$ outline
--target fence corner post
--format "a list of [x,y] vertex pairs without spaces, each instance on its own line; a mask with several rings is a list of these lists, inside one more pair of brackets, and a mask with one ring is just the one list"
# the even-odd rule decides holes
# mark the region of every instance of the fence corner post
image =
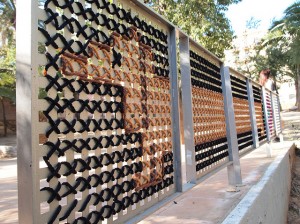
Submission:
[[238,146],[236,126],[233,102],[233,98],[232,93],[230,76],[229,67],[222,65],[221,70],[222,88],[224,99],[224,108],[226,124],[226,132],[228,144],[229,159],[230,163],[227,167],[228,175],[228,179],[229,185],[235,186],[242,185],[242,180],[240,162]]
[[254,102],[253,89],[251,80],[248,77],[246,81],[247,89],[248,98],[249,106],[250,116],[251,122],[252,134],[253,142],[253,146],[254,148],[258,148],[259,146],[258,132],[257,127],[256,119],[255,106]]

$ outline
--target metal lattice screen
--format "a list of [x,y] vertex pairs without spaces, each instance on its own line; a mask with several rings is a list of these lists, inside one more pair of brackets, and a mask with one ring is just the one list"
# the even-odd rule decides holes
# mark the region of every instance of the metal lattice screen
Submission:
[[274,118],[272,106],[272,99],[271,94],[272,94],[269,90],[265,90],[265,97],[267,113],[267,122],[269,127],[270,135],[271,138],[275,137],[276,134],[275,129],[274,122]]
[[175,192],[173,176],[173,149],[172,145],[170,81],[168,40],[170,35],[168,29],[141,10],[137,11],[126,1],[121,1],[115,4],[105,0],[97,1],[67,1],[47,0],[40,8],[41,16],[38,28],[40,32],[39,48],[46,63],[40,66],[39,107],[39,154],[40,164],[38,185],[40,190],[40,223],[99,223],[103,221],[110,223],[121,223]]
[[256,119],[258,134],[258,138],[260,142],[265,140],[267,137],[265,122],[262,97],[261,88],[256,86],[253,86],[253,91],[255,110]]
[[195,155],[197,177],[201,176],[215,168],[221,164],[228,161],[228,149],[226,133],[226,129],[223,98],[222,91],[222,87],[220,71],[220,67],[217,62],[212,61],[208,56],[200,53],[195,49],[191,48],[190,53],[191,75],[192,93],[192,107],[193,111],[194,133]]
[[272,94],[272,106],[274,114],[274,123],[275,127],[274,125],[276,135],[282,131],[281,129],[280,118],[280,104],[279,99],[277,94],[273,93]]
[[238,150],[242,150],[249,147],[253,145],[253,141],[251,124],[250,115],[249,105],[247,91],[246,81],[236,76],[230,75],[231,80],[231,84],[233,100],[235,117],[236,126],[238,143]]

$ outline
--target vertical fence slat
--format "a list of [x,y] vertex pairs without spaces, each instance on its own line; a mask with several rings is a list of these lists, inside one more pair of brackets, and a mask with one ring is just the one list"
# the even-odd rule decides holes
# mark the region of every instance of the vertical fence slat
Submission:
[[179,45],[180,51],[180,66],[181,74],[182,96],[182,101],[184,102],[183,106],[184,130],[185,153],[186,155],[186,176],[187,182],[195,183],[196,179],[195,158],[194,132],[193,114],[192,107],[192,95],[191,74],[190,69],[189,38],[185,36],[181,36]]
[[250,113],[251,125],[252,131],[253,143],[253,147],[255,148],[259,147],[258,131],[257,128],[256,117],[254,101],[253,93],[253,89],[252,84],[250,79],[247,79],[247,86],[248,98]]
[[171,75],[170,77],[171,81],[172,109],[173,113],[172,114],[172,125],[173,137],[174,157],[175,183],[176,187],[176,191],[181,192],[182,190],[182,182],[181,159],[181,153],[180,130],[180,123],[179,100],[179,92],[178,79],[177,64],[176,41],[176,30],[174,27],[171,31],[170,36],[170,52],[171,50],[170,63]]
[[233,100],[231,87],[230,78],[229,68],[224,66],[221,67],[222,87],[224,99],[224,108],[226,120],[226,129],[228,145],[229,157],[229,161],[233,162],[227,166],[228,174],[228,180],[230,185],[235,185],[242,184],[241,170],[240,167],[239,155],[237,137],[237,133],[235,123]]

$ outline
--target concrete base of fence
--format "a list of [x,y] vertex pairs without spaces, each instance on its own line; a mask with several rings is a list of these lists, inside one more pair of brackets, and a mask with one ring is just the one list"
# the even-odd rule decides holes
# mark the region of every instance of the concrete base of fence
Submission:
[[268,223],[277,224],[286,223],[289,200],[291,179],[291,171],[295,156],[295,143],[287,152],[277,157],[269,167],[259,182],[251,188],[247,194],[227,217],[223,222],[223,224],[241,223]]
[[266,143],[268,144],[265,144],[266,154],[268,158],[271,158],[272,156],[272,149],[270,143]]

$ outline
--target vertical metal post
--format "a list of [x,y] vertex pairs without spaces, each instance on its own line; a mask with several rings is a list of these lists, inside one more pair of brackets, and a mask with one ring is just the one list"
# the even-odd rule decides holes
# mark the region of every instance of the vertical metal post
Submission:
[[180,50],[180,63],[182,91],[183,112],[184,124],[184,136],[186,159],[186,175],[187,182],[192,183],[196,183],[196,168],[195,155],[194,134],[194,130],[192,104],[192,96],[191,73],[190,68],[189,37],[181,35],[180,38],[179,48]]
[[267,140],[269,143],[271,140],[271,138],[269,125],[268,120],[269,120],[268,117],[268,112],[266,98],[266,90],[263,86],[262,89],[262,99],[263,103],[264,117],[266,126]]
[[254,102],[253,89],[251,80],[248,77],[246,81],[247,89],[248,98],[249,106],[250,115],[251,123],[252,133],[253,143],[253,147],[255,148],[259,147],[259,142],[257,126],[256,119],[255,106]]
[[177,66],[176,35],[176,29],[172,27],[170,35],[170,64],[171,74],[170,79],[171,83],[172,107],[172,126],[173,136],[174,158],[175,181],[176,188],[176,191],[181,192],[182,192],[182,181],[181,158],[181,153],[180,130],[180,121],[179,100],[179,96],[178,77]]
[[34,223],[38,223],[37,218],[40,210],[39,205],[37,202],[37,195],[39,191],[36,188],[36,172],[39,164],[35,163],[37,150],[35,150],[38,143],[38,135],[35,135],[35,129],[33,129],[33,124],[38,122],[38,113],[35,109],[37,100],[37,94],[35,89],[37,76],[37,69],[36,62],[38,50],[37,49],[37,22],[38,24],[37,13],[38,1],[19,1],[17,5],[17,22],[16,44],[17,52],[16,56],[17,66],[16,83],[17,89],[16,93],[17,117],[17,146],[18,150],[17,157],[18,185],[18,211],[19,215],[18,219],[20,224]]
[[241,185],[242,183],[241,170],[239,156],[237,136],[233,103],[231,84],[230,78],[229,67],[225,67],[224,64],[221,68],[222,88],[224,100],[224,108],[226,124],[226,132],[228,144],[229,159],[232,163],[227,166],[229,184],[234,186]]

